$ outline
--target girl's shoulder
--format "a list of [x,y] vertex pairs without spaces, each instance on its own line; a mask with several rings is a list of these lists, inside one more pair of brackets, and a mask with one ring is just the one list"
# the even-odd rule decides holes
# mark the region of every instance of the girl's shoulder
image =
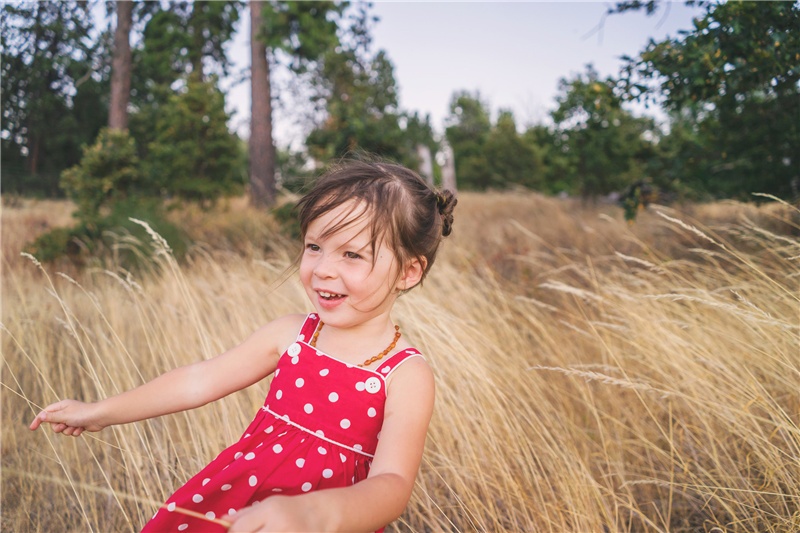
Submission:
[[392,367],[386,378],[387,384],[387,391],[394,389],[405,388],[411,386],[412,390],[421,387],[434,387],[434,376],[433,371],[422,353],[415,349],[409,349],[404,351],[411,355],[403,358],[399,363],[395,362]]
[[299,333],[308,315],[298,313],[294,314],[285,315],[270,322],[259,329],[255,334],[265,339],[269,339],[271,344],[274,346],[278,355],[282,354],[290,345],[296,341]]

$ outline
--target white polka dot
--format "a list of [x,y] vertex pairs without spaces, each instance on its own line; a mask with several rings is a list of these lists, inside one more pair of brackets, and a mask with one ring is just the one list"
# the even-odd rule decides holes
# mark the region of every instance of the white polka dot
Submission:
[[335,392],[331,392],[328,398],[330,402],[334,402],[338,401],[339,397],[337,393]]
[[274,428],[273,426],[269,426],[265,431],[265,433],[269,434],[270,433],[274,430]]
[[307,492],[311,490],[312,486],[313,485],[309,482],[307,482],[303,484],[301,488],[303,492]]
[[374,407],[370,407],[367,412],[368,416],[371,417],[375,417],[377,413],[376,409]]
[[252,451],[245,456],[246,461],[247,460],[252,460],[255,456],[255,455]]
[[304,385],[304,379],[302,378],[298,378],[295,383],[296,387],[300,388],[301,387]]
[[189,524],[185,523],[178,526],[178,530],[181,531],[183,531],[187,529]]
[[205,515],[209,520],[213,520],[216,516],[214,512],[212,511],[210,511],[205,514]]
[[308,403],[304,405],[304,410],[307,414],[311,414],[313,411],[313,405],[309,403]]
[[299,357],[292,357],[291,359],[291,363],[295,365],[298,364],[299,360]]
[[300,458],[296,460],[296,465],[301,468],[304,466],[305,460],[302,458]]
[[237,452],[234,457],[234,459],[238,459],[244,455],[242,452]]
[[317,318],[315,314],[310,314],[309,317],[313,320],[315,320]]
[[282,446],[279,444],[277,444],[273,446],[273,451],[276,453],[280,453],[282,450]]
[[276,393],[276,399],[280,400],[282,396],[282,391],[280,390],[279,389]]
[[305,336],[304,334],[300,334],[298,337],[299,342],[300,341],[304,341],[305,340]]
[[290,357],[294,358],[299,354],[301,350],[301,346],[297,343],[294,343],[287,348],[287,352]]
[[245,434],[244,438],[248,438],[252,435],[248,433],[246,434]]
[[167,505],[167,510],[171,512],[175,510],[176,504],[173,502],[172,502]]
[[378,434],[376,436],[377,439],[380,439],[381,433],[382,432],[378,432]]
[[316,355],[319,356],[323,356],[324,354],[324,353],[320,351],[316,351]]
[[329,369],[323,369],[319,371],[320,376],[327,376],[329,373]]
[[315,433],[316,435],[320,437],[324,437],[324,432],[321,430],[317,430]]
[[325,455],[327,454],[327,450],[324,447],[320,446],[319,448],[318,446],[318,451],[321,455]]
[[280,369],[276,369],[274,374],[276,378],[279,375]]
[[210,478],[207,478],[203,480],[202,485],[205,486],[209,481],[210,483]]
[[327,479],[331,478],[333,474],[333,471],[330,469],[324,469],[322,473],[323,477]]
[[342,419],[340,423],[340,425],[343,429],[347,429],[349,428],[351,424],[349,420],[347,419]]
[[390,367],[388,366],[386,366],[381,369],[381,373],[387,374],[390,370]]
[[417,353],[413,350],[406,350],[405,353],[408,354],[412,354]]
[[272,492],[282,492],[282,489],[280,488],[274,488],[273,487]]
[[257,483],[258,481],[256,476],[255,475],[251,475],[248,482],[251,487],[254,487]]
[[192,501],[196,503],[199,503],[203,501],[203,496],[199,494],[196,494],[192,497]]
[[231,489],[232,487],[232,485],[228,484],[226,484],[221,487],[222,492],[223,491],[227,491]]
[[262,442],[260,443],[255,447],[258,448],[260,447],[263,446],[264,443]]
[[357,444],[352,447],[356,450],[360,451],[364,450],[360,444]]
[[346,462],[346,457],[345,455],[340,453],[340,456],[341,460],[343,463]]
[[356,390],[360,392],[360,391],[364,391],[365,387],[365,383],[363,382],[357,382],[355,386]]
[[236,509],[232,508],[231,507],[228,511],[228,515],[233,515],[237,513]]

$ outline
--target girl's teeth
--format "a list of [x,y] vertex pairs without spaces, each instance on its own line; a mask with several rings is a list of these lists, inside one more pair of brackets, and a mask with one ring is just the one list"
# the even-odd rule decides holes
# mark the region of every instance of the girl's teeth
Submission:
[[331,299],[341,297],[341,295],[319,291],[320,296],[326,299]]

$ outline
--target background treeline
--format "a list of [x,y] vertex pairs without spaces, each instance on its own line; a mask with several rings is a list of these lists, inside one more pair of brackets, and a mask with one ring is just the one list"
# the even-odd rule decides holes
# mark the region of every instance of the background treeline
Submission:
[[[399,107],[392,63],[386,52],[371,47],[369,5],[322,2],[133,2],[123,14],[116,2],[10,2],[2,6],[2,192],[53,197],[68,194],[98,219],[109,208],[132,198],[175,198],[209,203],[222,196],[248,192],[260,203],[274,203],[276,187],[298,188],[316,165],[358,150],[373,153],[418,167],[418,145],[426,145],[434,155],[434,174],[439,177],[447,143],[453,154],[459,188],[478,190],[515,186],[593,198],[644,183],[692,198],[725,197],[747,198],[756,191],[793,199],[800,191],[798,164],[800,101],[800,6],[795,2],[695,2],[704,8],[691,29],[663,42],[652,41],[636,56],[623,58],[619,75],[602,79],[592,67],[560,82],[556,107],[544,123],[521,125],[508,109],[494,113],[478,92],[454,92],[444,135],[435,133],[429,119]],[[232,76],[250,80],[255,94],[249,144],[230,130],[220,79]],[[300,151],[275,151],[271,130],[273,105],[298,108],[293,114],[308,134]],[[248,15],[254,32],[252,73],[233,72],[225,50],[242,18]],[[624,104],[633,100],[661,108],[669,119],[664,123],[634,115]],[[123,106],[112,97],[112,62],[129,86]],[[631,9],[660,10],[660,2],[619,2],[609,11],[618,14]],[[125,115],[123,127],[115,126],[109,114],[115,107]],[[120,40],[121,28],[131,43],[126,62]],[[292,74],[276,80],[275,69]]]

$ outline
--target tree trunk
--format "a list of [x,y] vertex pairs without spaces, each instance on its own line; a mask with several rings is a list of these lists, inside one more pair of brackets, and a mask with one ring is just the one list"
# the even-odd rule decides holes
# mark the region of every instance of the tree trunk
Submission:
[[432,158],[430,149],[425,144],[417,144],[416,149],[417,156],[420,160],[419,173],[425,180],[429,186],[433,187],[434,183],[433,166]]
[[130,97],[131,83],[131,52],[129,38],[132,22],[132,11],[133,5],[132,1],[122,0],[116,2],[117,14],[117,25],[115,31],[112,65],[111,96],[108,125],[110,129],[126,130],[128,126],[128,114],[127,109]]
[[445,156],[445,163],[442,169],[442,189],[449,190],[455,194],[457,193],[456,178],[454,157],[454,153],[449,144],[445,143],[443,149]]
[[250,0],[251,20],[251,129],[249,141],[250,200],[252,205],[257,206],[271,205],[275,202],[274,161],[274,149],[272,141],[270,71],[265,44],[258,38],[263,26],[261,11],[265,3],[255,0]]

